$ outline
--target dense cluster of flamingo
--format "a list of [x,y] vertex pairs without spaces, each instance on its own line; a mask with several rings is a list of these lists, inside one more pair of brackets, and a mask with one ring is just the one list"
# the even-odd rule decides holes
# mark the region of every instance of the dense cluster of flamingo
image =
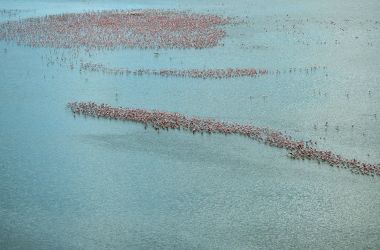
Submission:
[[75,48],[81,47],[110,49],[120,47],[157,48],[204,48],[216,46],[221,39],[225,36],[225,32],[220,26],[229,23],[229,19],[214,15],[158,10],[144,10],[122,11],[114,10],[112,11],[105,11],[81,13],[63,14],[29,18],[17,21],[10,21],[0,24],[0,40],[13,41],[26,45],[34,47]]
[[315,160],[319,163],[324,162],[336,167],[348,168],[354,173],[369,175],[380,175],[380,165],[365,163],[359,161],[355,159],[351,160],[345,158],[330,151],[320,150],[312,147],[315,143],[311,141],[305,142],[301,141],[297,141],[279,132],[266,128],[261,128],[250,125],[242,125],[234,123],[227,123],[209,119],[189,118],[177,113],[173,113],[157,111],[152,111],[140,109],[119,108],[115,108],[105,104],[97,104],[93,102],[72,102],[67,104],[73,114],[127,121],[132,121],[145,124],[145,128],[150,124],[155,130],[164,129],[182,129],[190,131],[193,133],[212,133],[235,134],[242,135],[274,147],[283,148],[289,151],[290,156],[295,159],[306,159]]
[[127,68],[110,68],[105,66],[101,64],[85,63],[81,63],[80,70],[100,72],[107,74],[120,75],[156,75],[168,77],[171,76],[176,77],[180,77],[203,78],[203,79],[210,78],[220,79],[222,78],[245,77],[255,77],[259,75],[263,75],[268,74],[268,70],[264,69],[246,68],[238,68],[216,69],[192,69],[188,70],[166,69],[157,70],[145,69],[131,70]]

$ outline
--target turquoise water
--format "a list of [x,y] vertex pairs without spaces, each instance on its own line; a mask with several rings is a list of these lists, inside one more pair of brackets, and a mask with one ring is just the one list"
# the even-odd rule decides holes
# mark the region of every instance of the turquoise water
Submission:
[[[298,138],[316,140],[320,148],[329,149],[346,156],[374,163],[380,162],[380,33],[380,5],[378,1],[210,1],[206,4],[202,1],[101,1],[1,1],[0,9],[24,9],[15,16],[0,15],[0,21],[65,12],[106,9],[155,8],[172,8],[237,17],[243,24],[226,27],[228,36],[222,41],[224,46],[201,50],[146,50],[130,49],[111,51],[78,51],[43,48],[34,49],[0,41],[0,249],[321,249],[380,249],[380,183],[378,177],[353,175],[348,171],[306,161],[295,161],[288,158],[285,151],[273,148],[236,136],[212,135],[193,135],[181,131],[157,132],[136,124],[75,117],[64,107],[68,101],[97,101],[113,105],[162,110],[274,128]],[[282,74],[258,77],[216,80],[105,75],[94,72],[79,72],[80,60],[86,62],[101,63],[109,67],[148,68],[200,68],[253,67],[280,70]],[[289,74],[289,68],[305,68],[320,64],[320,69],[313,72],[302,70]]]

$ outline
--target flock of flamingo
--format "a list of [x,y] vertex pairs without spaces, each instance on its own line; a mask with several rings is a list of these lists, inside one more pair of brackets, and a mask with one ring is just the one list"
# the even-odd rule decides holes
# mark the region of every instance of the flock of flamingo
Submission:
[[17,21],[9,21],[0,25],[0,40],[16,41],[20,44],[36,47],[69,48],[85,47],[89,48],[112,49],[120,47],[153,48],[207,48],[216,46],[226,33],[220,26],[227,24],[231,21],[225,18],[214,15],[200,14],[193,14],[186,12],[181,12],[157,10],[144,10],[122,11],[115,10],[111,11],[106,11],[52,15],[41,17],[36,17],[24,19]]
[[[0,24],[0,41],[15,41],[19,44],[34,47],[65,48],[76,49],[80,48],[93,49],[138,48],[142,49],[155,48],[194,48],[201,49],[217,46],[226,33],[222,28],[225,24],[232,24],[231,19],[209,14],[195,14],[187,12],[182,12],[158,10],[141,10],[123,11],[114,10],[93,12],[52,15],[41,17],[36,17],[7,22]],[[288,150],[290,158],[315,160],[319,163],[323,162],[339,168],[348,168],[354,173],[373,176],[380,175],[380,165],[361,162],[355,159],[347,159],[330,151],[317,149],[314,142],[297,141],[286,135],[271,129],[233,123],[222,122],[210,119],[190,118],[180,114],[140,109],[115,108],[105,104],[97,104],[93,102],[69,102],[68,106],[74,115],[80,115],[126,121],[131,121],[145,124],[145,129],[149,124],[155,129],[181,129],[190,131],[194,133],[216,133],[241,135],[271,146]],[[199,78],[211,78],[215,79],[241,77],[253,77],[269,74],[280,74],[280,70],[270,71],[266,69],[246,68],[202,69],[162,69],[158,70],[144,69],[112,68],[99,64],[81,62],[80,71],[101,72],[105,74],[120,75],[150,75]],[[322,66],[313,66],[309,68],[290,68],[289,73],[305,70],[315,71]]]
[[158,70],[150,69],[136,69],[134,70],[126,68],[114,68],[108,67],[102,64],[89,63],[85,63],[81,62],[80,67],[80,71],[100,72],[104,74],[115,75],[151,75],[167,77],[188,77],[192,78],[213,79],[231,78],[244,77],[254,77],[271,74],[270,75],[276,74],[298,72],[314,72],[321,68],[326,69],[326,66],[321,67],[321,65],[302,68],[290,68],[286,71],[274,70],[251,68],[236,68],[214,69],[188,69],[184,70],[174,69],[162,69]]
[[149,124],[156,130],[163,129],[167,130],[172,129],[181,129],[189,131],[193,133],[206,133],[210,134],[215,133],[242,135],[252,139],[269,145],[273,147],[283,148],[289,151],[290,158],[299,159],[305,159],[314,160],[319,163],[324,162],[336,167],[344,168],[348,168],[354,173],[366,175],[380,175],[380,165],[377,165],[361,162],[355,159],[350,160],[343,157],[330,151],[319,150],[311,146],[316,143],[312,141],[305,142],[303,141],[297,141],[285,135],[280,132],[265,128],[256,127],[252,125],[244,125],[233,123],[222,122],[210,119],[192,118],[187,117],[178,113],[173,113],[158,111],[152,111],[141,109],[119,108],[115,108],[105,104],[97,104],[93,102],[70,102],[67,107],[72,111],[74,115],[82,115],[99,118],[104,118],[125,121],[131,121],[144,124],[146,129]]
[[242,68],[238,68],[216,69],[193,69],[189,70],[167,69],[155,70],[149,69],[145,69],[131,70],[127,68],[110,68],[105,66],[101,64],[85,63],[81,63],[80,68],[82,70],[88,71],[101,72],[106,74],[119,75],[157,75],[166,77],[170,76],[179,77],[204,78],[202,79],[210,78],[214,78],[218,79],[222,78],[245,77],[255,77],[259,75],[263,75],[268,74],[268,69]]

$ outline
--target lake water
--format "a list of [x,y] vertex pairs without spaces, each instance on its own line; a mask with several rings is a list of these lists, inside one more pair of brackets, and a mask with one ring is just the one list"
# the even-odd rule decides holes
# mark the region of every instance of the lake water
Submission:
[[[238,136],[210,135],[195,135],[181,131],[157,132],[137,124],[75,117],[64,107],[68,101],[94,101],[119,106],[154,109],[274,128],[300,139],[317,141],[319,148],[332,150],[347,157],[373,163],[380,163],[380,2],[376,0],[358,1],[241,0],[237,1],[163,0],[121,1],[0,1],[0,9],[22,9],[12,15],[0,12],[0,21],[67,12],[108,9],[156,8],[186,10],[234,17],[245,22],[238,25],[226,27],[227,35],[221,42],[224,46],[200,50],[151,50],[128,49],[109,51],[92,51],[25,47],[9,42],[0,42],[0,249],[380,249],[380,178],[352,174],[348,171],[313,162],[290,160],[286,151],[266,146]],[[249,78],[210,80],[183,78],[162,78],[155,76],[112,76],[94,72],[79,72],[80,60],[85,62],[100,63],[110,67],[127,67],[132,69],[253,67],[280,70],[281,74]],[[313,72],[304,70],[316,65],[321,67]],[[289,73],[289,68],[297,68],[297,72]]]

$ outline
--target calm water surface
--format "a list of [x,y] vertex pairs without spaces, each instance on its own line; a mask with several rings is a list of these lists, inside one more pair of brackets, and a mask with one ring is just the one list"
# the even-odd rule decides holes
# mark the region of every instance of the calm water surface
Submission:
[[[274,128],[300,139],[312,139],[318,142],[318,147],[333,150],[345,156],[376,163],[380,161],[380,2],[374,0],[362,1],[246,1],[178,1],[170,0],[148,1],[0,1],[0,9],[22,9],[14,15],[0,14],[0,21],[57,13],[107,9],[168,8],[215,13],[244,20],[242,24],[226,27],[228,36],[221,42],[225,45],[203,50],[150,50],[128,49],[112,51],[57,50],[46,48],[30,48],[0,41],[0,249],[380,249],[380,179],[351,174],[347,171],[306,161],[295,161],[288,158],[285,151],[269,147],[241,137],[218,135],[193,135],[181,131],[157,132],[136,124],[75,117],[64,107],[68,101],[92,101],[108,103],[112,105],[156,109]],[[251,78],[213,80],[105,75],[94,72],[79,72],[80,60],[86,62],[101,63],[111,67],[127,67],[132,69],[253,67],[279,70],[282,74]],[[304,69],[315,65],[322,67],[312,73]],[[289,73],[292,67],[304,70]]]

